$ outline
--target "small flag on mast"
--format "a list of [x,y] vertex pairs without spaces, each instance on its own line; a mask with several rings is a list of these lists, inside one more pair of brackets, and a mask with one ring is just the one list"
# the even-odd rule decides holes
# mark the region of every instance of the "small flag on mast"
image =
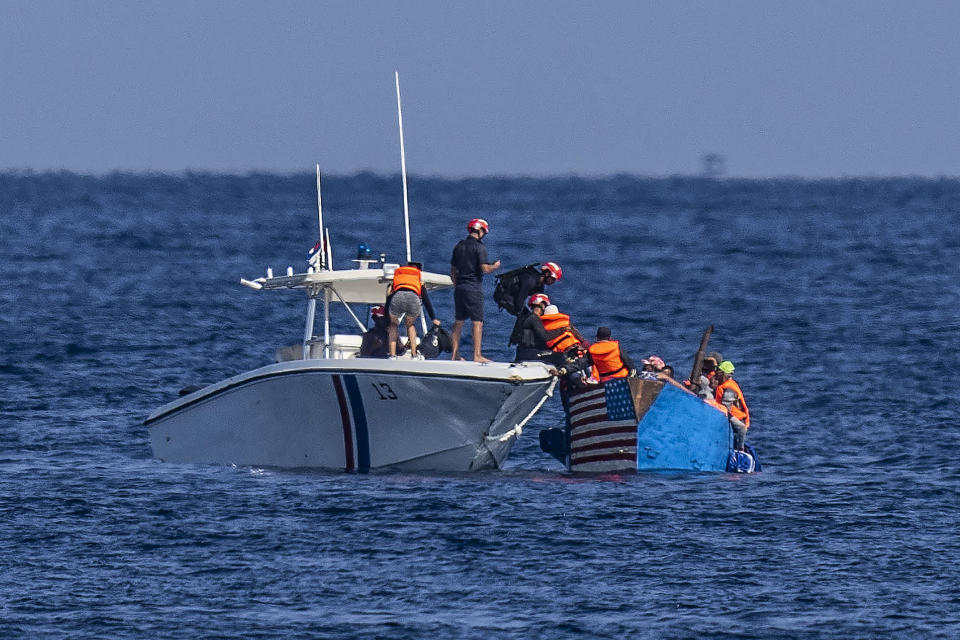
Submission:
[[325,268],[325,257],[323,249],[323,241],[321,237],[310,250],[308,253],[308,262],[313,268],[320,269]]

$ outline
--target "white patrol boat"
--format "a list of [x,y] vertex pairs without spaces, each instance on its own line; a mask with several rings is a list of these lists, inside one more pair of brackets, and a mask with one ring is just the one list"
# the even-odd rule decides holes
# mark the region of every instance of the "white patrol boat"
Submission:
[[[144,422],[149,426],[154,456],[164,461],[363,471],[388,467],[404,470],[464,471],[500,468],[524,426],[552,393],[556,381],[546,365],[432,360],[357,358],[361,335],[329,335],[331,302],[343,306],[363,329],[350,304],[381,304],[385,299],[395,265],[337,271],[325,268],[307,273],[246,281],[260,290],[301,289],[309,298],[304,342],[294,351],[300,358],[271,364],[192,392],[154,411]],[[422,280],[427,291],[452,287],[449,276],[424,271]],[[317,300],[323,304],[323,337],[313,336]]]
[[[265,277],[240,282],[256,290],[299,289],[306,293],[308,302],[303,343],[277,352],[280,361],[187,393],[147,417],[154,456],[166,462],[228,464],[355,471],[379,469],[462,471],[500,468],[524,426],[552,394],[556,380],[546,365],[403,359],[394,360],[358,358],[362,335],[330,335],[330,304],[342,305],[362,332],[367,328],[350,305],[383,304],[397,265],[359,258],[357,269],[334,271],[328,229],[323,225],[319,164],[317,168],[318,219],[321,241],[316,244],[307,272],[275,277],[269,268]],[[397,92],[407,263],[411,258],[406,172],[398,74]],[[422,272],[423,288],[429,292],[454,286],[448,275]],[[314,335],[317,301],[323,302],[323,336]],[[427,332],[421,313],[422,334]]]

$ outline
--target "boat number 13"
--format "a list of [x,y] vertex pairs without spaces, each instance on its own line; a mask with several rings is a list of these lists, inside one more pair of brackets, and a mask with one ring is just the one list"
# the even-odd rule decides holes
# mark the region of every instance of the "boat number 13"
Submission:
[[381,400],[395,400],[399,398],[387,383],[372,383],[372,385],[377,392]]

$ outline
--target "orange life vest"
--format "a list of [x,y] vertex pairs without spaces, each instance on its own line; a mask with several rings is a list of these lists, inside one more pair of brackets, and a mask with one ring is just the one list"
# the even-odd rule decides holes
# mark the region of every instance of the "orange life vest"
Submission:
[[571,330],[569,316],[561,313],[555,314],[545,314],[540,317],[546,331],[563,330],[559,335],[546,341],[547,346],[555,352],[561,353],[565,351],[570,347],[580,343]]
[[738,384],[731,378],[729,378],[718,386],[715,392],[715,399],[717,403],[722,403],[724,391],[728,389],[735,391],[737,399],[730,408],[730,414],[743,422],[749,428],[750,422],[749,411],[742,392]]
[[392,286],[394,292],[401,290],[411,290],[419,296],[422,290],[421,279],[421,272],[418,268],[411,266],[403,266],[395,268]]
[[627,377],[628,371],[620,356],[620,346],[618,341],[611,340],[593,343],[588,349],[594,364],[594,370],[593,375],[602,382],[612,379]]

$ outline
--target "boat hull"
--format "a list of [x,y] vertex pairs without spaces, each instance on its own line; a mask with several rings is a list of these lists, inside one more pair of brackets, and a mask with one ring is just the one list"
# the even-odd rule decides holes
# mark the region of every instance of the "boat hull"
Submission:
[[738,460],[732,451],[732,433],[725,411],[718,405],[705,401],[677,385],[657,380],[617,379],[600,386],[584,388],[562,394],[568,423],[564,431],[541,433],[541,447],[565,463],[569,470],[583,472],[603,472],[665,470],[713,471],[759,471],[759,465]]
[[188,462],[359,471],[388,467],[409,470],[480,470],[500,467],[525,423],[553,391],[553,379],[545,367],[423,361],[353,361],[305,360],[268,366],[200,390],[158,410],[145,421],[150,428],[154,456],[166,462]]

